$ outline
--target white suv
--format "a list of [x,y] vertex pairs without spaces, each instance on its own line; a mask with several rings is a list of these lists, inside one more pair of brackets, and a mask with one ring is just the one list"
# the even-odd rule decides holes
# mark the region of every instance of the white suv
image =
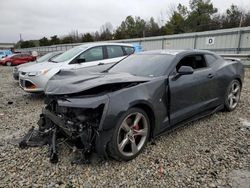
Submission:
[[121,43],[90,43],[75,47],[65,52],[53,59],[53,61],[33,65],[23,68],[19,75],[19,83],[22,88],[27,92],[43,92],[48,80],[58,72],[63,69],[73,69],[86,68],[91,71],[101,71],[107,69],[115,63],[121,60],[127,56],[134,53],[135,49],[133,45],[129,44]]

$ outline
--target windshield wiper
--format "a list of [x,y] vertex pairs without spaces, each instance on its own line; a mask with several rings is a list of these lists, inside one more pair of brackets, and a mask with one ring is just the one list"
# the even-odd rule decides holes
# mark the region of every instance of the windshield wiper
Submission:
[[107,70],[101,71],[101,73],[108,73],[109,72],[108,68]]

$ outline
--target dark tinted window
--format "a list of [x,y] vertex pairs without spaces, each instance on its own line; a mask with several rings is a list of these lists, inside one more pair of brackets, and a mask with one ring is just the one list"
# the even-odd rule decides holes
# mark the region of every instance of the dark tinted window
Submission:
[[21,57],[21,55],[14,55],[13,58],[16,59]]
[[30,55],[28,54],[23,53],[25,54],[19,54],[21,55],[26,56]]
[[134,53],[135,49],[132,47],[123,47],[126,53],[126,55],[130,55]]
[[95,47],[88,50],[83,53],[79,56],[79,59],[85,59],[85,62],[89,62],[94,61],[103,60],[103,51],[101,46],[99,47]]
[[178,71],[181,66],[190,66],[194,69],[198,69],[202,68],[207,67],[205,59],[203,55],[190,55],[188,56],[187,56],[182,59],[181,59],[176,68],[177,70]]
[[155,77],[164,75],[166,71],[174,57],[175,56],[170,55],[156,54],[136,54],[134,55],[128,56],[128,57],[118,63],[109,70],[109,72],[126,72],[131,74],[134,75],[140,76]]
[[217,59],[214,55],[208,54],[206,54],[205,57],[208,64],[210,67]]
[[114,58],[124,56],[124,54],[121,46],[107,46],[107,51],[109,59],[110,58]]

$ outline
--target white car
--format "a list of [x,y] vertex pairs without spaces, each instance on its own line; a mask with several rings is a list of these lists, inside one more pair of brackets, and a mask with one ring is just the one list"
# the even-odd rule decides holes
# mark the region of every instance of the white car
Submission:
[[44,92],[44,89],[49,79],[62,69],[72,69],[87,68],[92,71],[101,71],[107,69],[115,63],[121,60],[127,56],[135,52],[134,46],[130,44],[120,43],[90,43],[75,47],[63,53],[55,58],[49,62],[40,63],[25,67],[19,72],[19,83],[22,88],[27,92],[35,93],[38,92]]

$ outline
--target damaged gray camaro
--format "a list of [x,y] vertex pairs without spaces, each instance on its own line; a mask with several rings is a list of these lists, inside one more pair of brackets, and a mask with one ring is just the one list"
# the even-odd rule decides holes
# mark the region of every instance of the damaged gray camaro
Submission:
[[62,70],[49,81],[45,93],[46,97],[45,101],[46,105],[41,114],[38,124],[38,129],[31,128],[18,145],[22,147],[49,145],[50,161],[54,163],[58,162],[58,142],[66,142],[81,152],[80,157],[74,159],[73,163],[88,163],[90,155],[94,152],[103,158],[111,157],[115,159],[127,161],[136,157],[144,148],[149,139],[154,138],[172,127],[200,118],[223,109],[230,111],[234,110],[238,104],[244,77],[244,67],[238,60],[225,60],[212,52],[196,50],[181,50],[177,51],[149,51],[129,56],[109,69],[100,73],[91,73],[84,70]]

